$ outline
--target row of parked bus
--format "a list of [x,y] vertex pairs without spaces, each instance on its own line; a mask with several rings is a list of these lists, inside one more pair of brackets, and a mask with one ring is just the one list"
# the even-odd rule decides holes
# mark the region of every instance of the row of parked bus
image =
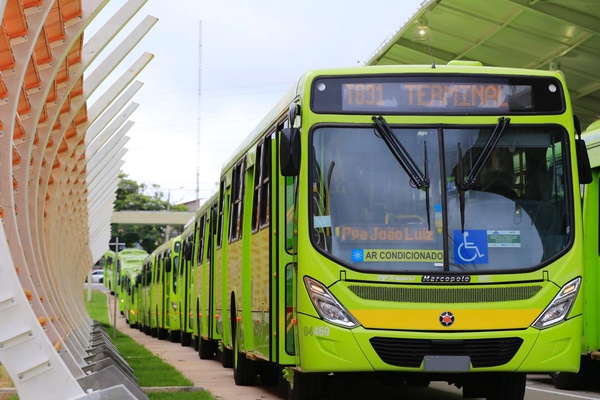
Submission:
[[125,314],[124,308],[129,296],[128,296],[131,286],[135,284],[135,280],[137,275],[141,269],[144,261],[149,254],[144,250],[137,248],[125,248],[117,252],[110,250],[106,252],[102,258],[101,263],[103,274],[103,280],[102,282],[112,295],[116,294],[119,299],[119,310],[121,314]]
[[[224,367],[232,367],[235,384],[278,383],[281,395],[297,399],[319,399],[333,381],[357,382],[364,378],[424,385],[437,379],[463,388],[465,397],[511,400],[523,400],[527,373],[554,373],[558,383],[570,381],[580,367],[581,357],[599,351],[600,330],[590,316],[598,314],[598,268],[583,259],[597,253],[598,237],[583,228],[580,184],[588,184],[585,194],[598,190],[597,175],[591,174],[562,76],[558,72],[484,67],[479,63],[462,61],[436,66],[385,66],[313,71],[306,74],[262,121],[222,168],[218,191],[205,201],[183,232],[146,256],[139,271],[130,277],[124,295],[124,313],[129,324],[155,337],[194,346],[202,360],[218,356]],[[598,222],[598,200],[584,205],[586,219]]]

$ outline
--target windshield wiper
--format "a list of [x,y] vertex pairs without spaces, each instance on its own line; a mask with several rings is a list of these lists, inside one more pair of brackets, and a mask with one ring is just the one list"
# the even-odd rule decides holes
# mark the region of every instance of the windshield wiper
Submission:
[[464,192],[471,189],[474,186],[485,163],[495,148],[500,138],[510,123],[510,118],[500,117],[497,124],[484,145],[481,152],[475,161],[467,177],[463,181],[462,164],[462,151],[460,143],[458,143],[458,160],[456,186],[458,190],[461,224],[461,230],[464,231],[465,207],[465,199]]
[[464,190],[459,189],[464,185],[462,179],[463,175],[462,168],[462,149],[460,143],[458,143],[458,159],[456,183],[456,187],[458,188],[458,192],[460,213],[461,225],[461,231],[464,232],[464,223],[465,199]]
[[379,117],[375,116],[372,117],[378,135],[384,142],[392,154],[397,160],[408,176],[411,186],[426,191],[426,205],[428,225],[430,231],[430,217],[429,213],[430,209],[430,201],[429,194],[430,180],[428,175],[427,156],[427,148],[425,143],[424,148],[425,156],[424,160],[425,164],[425,172],[424,174],[397,137],[385,119],[380,115]]
[[485,163],[495,148],[500,138],[510,123],[510,118],[500,117],[497,124],[484,145],[481,152],[475,161],[468,175],[464,180],[460,177],[461,181],[458,188],[459,189],[464,191],[469,190],[474,186]]
[[373,115],[372,120],[374,121],[376,130],[379,134],[379,137],[383,139],[386,145],[410,178],[410,182],[418,189],[425,189],[429,188],[430,183],[428,178],[421,170],[405,148],[395,135],[385,119],[381,116],[377,117]]

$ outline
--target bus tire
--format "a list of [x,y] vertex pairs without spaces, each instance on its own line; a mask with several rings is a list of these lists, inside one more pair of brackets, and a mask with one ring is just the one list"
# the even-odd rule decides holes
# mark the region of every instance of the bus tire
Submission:
[[255,383],[257,375],[257,363],[247,358],[245,353],[241,352],[239,348],[240,347],[237,326],[237,321],[234,317],[232,324],[233,352],[234,359],[233,362],[234,381],[237,386],[249,386]]
[[215,346],[213,341],[202,338],[199,338],[199,344],[198,348],[199,358],[204,360],[207,359],[213,359],[215,355]]
[[169,333],[167,329],[165,328],[158,328],[158,339],[161,340],[166,340],[169,335]]
[[169,341],[175,343],[180,342],[181,338],[181,331],[171,331],[169,334]]
[[221,361],[223,368],[232,368],[233,366],[234,357],[233,350],[223,346],[221,353]]
[[256,362],[251,360],[246,357],[246,353],[243,353],[237,350],[234,354],[234,364],[233,368],[235,384],[239,386],[250,386],[254,384],[256,379],[257,373]]
[[291,395],[290,390],[290,386],[288,381],[284,376],[283,372],[283,368],[277,366],[278,375],[277,377],[278,393],[278,397],[282,399],[289,399],[290,395]]
[[430,380],[423,377],[417,376],[410,376],[412,377],[407,378],[405,382],[407,386],[412,387],[427,387],[429,386],[431,382]]
[[323,374],[313,373],[306,373],[295,371],[294,374],[294,384],[290,391],[290,400],[315,400],[323,398],[324,385],[323,387],[324,379]]
[[278,380],[278,376],[282,374],[282,370],[276,364],[266,361],[258,361],[257,364],[258,371],[257,372],[260,377],[260,385],[267,386],[276,386],[279,384]]
[[526,373],[499,373],[493,375],[486,400],[523,400],[524,398],[526,383]]
[[556,389],[563,390],[575,390],[580,388],[581,384],[581,378],[580,374],[576,373],[562,372],[554,372],[550,374],[552,379],[553,384]]
[[180,338],[180,342],[181,346],[186,347],[191,346],[192,342],[191,333],[185,331],[181,331]]

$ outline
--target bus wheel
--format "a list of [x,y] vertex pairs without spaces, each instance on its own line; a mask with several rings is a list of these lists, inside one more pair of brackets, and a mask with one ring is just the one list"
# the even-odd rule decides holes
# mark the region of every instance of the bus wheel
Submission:
[[256,362],[251,360],[246,357],[246,353],[239,352],[238,346],[234,346],[237,348],[234,351],[234,380],[236,385],[241,386],[249,386],[254,384],[257,375],[257,371]]
[[198,351],[200,360],[201,359],[213,359],[215,354],[215,347],[214,342],[210,341],[201,337],[199,339]]
[[322,374],[312,373],[303,373],[298,371],[294,371],[294,384],[290,391],[290,400],[316,400],[322,398],[324,390],[324,377]]
[[171,331],[169,334],[169,340],[174,343],[179,342],[180,342],[181,338],[181,331]]
[[275,364],[267,361],[257,361],[257,373],[260,377],[260,381],[259,384],[265,386],[277,386],[279,383],[278,379],[279,375],[282,375],[282,369]]
[[159,340],[165,340],[168,336],[168,330],[164,328],[160,328],[159,326],[158,330],[157,337]]
[[223,368],[232,368],[233,366],[233,354],[233,350],[228,348],[223,345],[221,353],[221,361]]
[[191,333],[182,330],[180,334],[181,335],[180,340],[181,347],[182,346],[187,347],[191,345],[192,343]]
[[565,390],[574,390],[579,388],[581,384],[581,378],[580,374],[576,373],[560,372],[551,373],[552,382],[556,389]]
[[278,375],[277,377],[278,393],[278,397],[284,399],[288,399],[290,396],[290,385],[288,381],[284,376],[284,369],[281,367],[277,366],[277,371]]
[[407,386],[414,387],[427,387],[429,386],[431,381],[430,380],[423,377],[417,376],[409,376],[411,377],[407,378],[405,382]]
[[526,373],[499,373],[497,374],[492,374],[492,377],[488,391],[487,400],[523,400],[524,398],[526,383]]

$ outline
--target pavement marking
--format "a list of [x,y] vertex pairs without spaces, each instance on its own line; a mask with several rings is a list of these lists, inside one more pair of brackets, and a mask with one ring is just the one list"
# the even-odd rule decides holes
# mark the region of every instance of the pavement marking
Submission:
[[558,394],[563,395],[565,396],[579,399],[596,400],[600,399],[600,397],[590,397],[573,394],[572,394],[568,392],[555,390],[551,390],[536,388],[527,385],[526,389],[529,390],[537,391],[542,392],[553,394]]

